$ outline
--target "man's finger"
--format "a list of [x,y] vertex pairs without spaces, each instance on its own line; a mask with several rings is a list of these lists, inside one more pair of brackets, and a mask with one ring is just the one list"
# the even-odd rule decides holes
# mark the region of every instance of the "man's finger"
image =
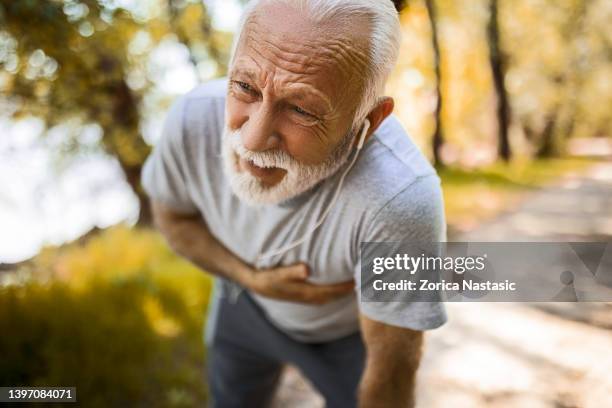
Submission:
[[298,279],[302,280],[308,278],[308,267],[304,264],[296,264],[288,267],[284,267],[278,270],[281,278],[286,279]]
[[335,294],[339,294],[346,293],[353,291],[355,286],[355,282],[351,280],[352,281],[343,282],[334,284],[326,285],[321,285],[322,292],[331,294],[331,295]]
[[306,290],[308,294],[307,297],[312,300],[316,302],[322,302],[335,299],[336,298],[344,296],[350,293],[354,290],[355,285],[354,281],[344,282],[335,284],[321,285],[308,284],[308,288]]

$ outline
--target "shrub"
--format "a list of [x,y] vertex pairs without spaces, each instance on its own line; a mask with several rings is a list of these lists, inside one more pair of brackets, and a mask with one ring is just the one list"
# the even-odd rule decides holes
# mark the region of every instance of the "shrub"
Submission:
[[206,399],[204,368],[203,325],[211,281],[203,272],[172,254],[158,234],[148,230],[131,230],[122,226],[102,232],[84,245],[74,244],[61,248],[46,248],[34,261],[29,269],[16,272],[14,283],[0,286],[0,386],[77,386],[77,398],[83,406],[94,407],[122,406],[171,407],[204,406]]

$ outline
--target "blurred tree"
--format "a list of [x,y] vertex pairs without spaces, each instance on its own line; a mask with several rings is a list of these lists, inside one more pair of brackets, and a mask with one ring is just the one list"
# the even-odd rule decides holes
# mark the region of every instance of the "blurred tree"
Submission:
[[568,46],[569,55],[565,71],[555,79],[564,94],[563,103],[558,103],[553,111],[548,115],[546,123],[536,155],[540,157],[548,157],[559,156],[563,150],[563,141],[571,136],[578,119],[577,115],[580,95],[583,89],[585,76],[585,67],[588,57],[584,48],[584,26],[586,18],[588,0],[579,0],[570,10],[565,24],[561,31],[561,35],[564,41]]
[[522,111],[516,118],[533,147],[533,152],[536,157],[562,156],[565,152],[566,142],[572,136],[601,136],[610,135],[610,126],[600,127],[600,122],[610,123],[610,106],[612,99],[609,83],[612,61],[606,40],[612,38],[612,30],[607,22],[612,14],[612,2],[593,0],[568,0],[561,3],[547,4],[546,14],[542,14],[542,24],[532,28],[529,33],[514,33],[511,43],[516,44],[513,53],[517,58],[516,69],[510,82],[515,84],[517,101],[513,106]]
[[[190,48],[192,64],[197,64],[203,60],[223,60],[223,55],[217,50],[209,17],[201,0],[142,1],[133,4],[133,8],[121,8],[112,0],[32,0],[22,1],[0,0],[0,102],[10,107],[9,114],[14,118],[31,115],[42,119],[48,127],[69,122],[78,127],[95,124],[102,130],[101,146],[105,152],[116,158],[140,203],[139,223],[150,224],[151,218],[148,200],[140,185],[141,166],[151,149],[142,136],[143,98],[151,86],[147,65],[149,54],[160,41],[173,36]],[[74,144],[78,149],[78,132],[73,132]]]
[[432,151],[434,164],[439,167],[443,165],[440,155],[444,140],[442,129],[441,116],[443,99],[441,93],[440,53],[439,41],[438,38],[437,15],[435,0],[425,0],[425,3],[430,24],[433,56],[433,63],[436,86],[436,104],[434,110],[434,127],[432,141]]
[[498,10],[498,0],[490,0],[489,5],[489,21],[487,29],[488,42],[489,46],[489,57],[495,91],[497,99],[497,107],[496,112],[498,128],[498,154],[504,161],[508,161],[511,157],[511,149],[509,139],[509,129],[511,122],[511,115],[509,99],[505,84],[505,78],[507,66],[507,57],[501,48],[500,43],[499,15]]

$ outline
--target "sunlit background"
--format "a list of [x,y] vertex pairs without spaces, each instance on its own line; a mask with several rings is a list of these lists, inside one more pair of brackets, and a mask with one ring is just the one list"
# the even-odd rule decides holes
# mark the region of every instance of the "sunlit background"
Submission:
[[[96,92],[94,84],[83,81],[74,85],[83,89],[58,89],[53,92],[66,92],[65,98],[77,105],[59,108],[66,117],[57,122],[55,108],[46,113],[48,100],[42,94],[61,74],[62,66],[51,56],[57,52],[70,63],[72,59],[93,63],[103,53],[95,45],[106,41],[113,58],[126,59],[119,68],[130,91],[142,98],[135,107],[141,116],[128,138],[142,138],[152,144],[158,138],[165,110],[173,98],[190,90],[199,82],[221,75],[227,51],[227,44],[237,26],[242,4],[231,0],[210,0],[203,7],[200,2],[116,1],[86,2],[5,2],[3,13],[8,27],[0,29],[0,136],[0,183],[3,187],[0,196],[0,262],[16,262],[32,257],[45,244],[58,244],[75,239],[95,226],[103,228],[122,222],[134,223],[138,217],[138,202],[113,154],[102,147],[103,129],[97,120],[89,121],[87,116],[92,107],[79,108],[76,100]],[[39,32],[29,34],[33,23],[44,18],[45,7],[61,14],[53,17],[64,20],[65,25],[52,28],[39,24]],[[202,29],[218,31],[220,54],[216,59],[208,54],[208,38]],[[66,45],[48,36],[56,30],[70,30],[74,45],[66,51]],[[106,76],[105,70],[89,67],[90,71],[79,73],[84,76]],[[173,5],[177,10],[174,24],[168,8]],[[113,41],[119,41],[122,45],[115,50]],[[181,42],[179,35],[187,36]]]
[[[93,407],[148,402],[148,406],[196,406],[206,400],[203,371],[205,356],[201,336],[210,280],[199,270],[175,257],[152,227],[148,203],[139,183],[141,167],[159,137],[165,114],[174,99],[204,81],[224,75],[232,41],[244,0],[0,0],[0,361],[0,384],[77,384]],[[611,240],[612,223],[612,3],[608,0],[410,0],[401,14],[403,41],[399,62],[387,88],[396,101],[395,114],[441,174],[450,240]],[[447,386],[447,393],[424,392],[424,407],[435,406],[601,406],[603,400],[612,404],[612,382],[602,368],[612,366],[610,358],[596,355],[612,349],[612,310],[605,304],[542,307],[528,310],[473,305],[481,315],[511,320],[515,331],[529,330],[540,335],[526,343],[543,362],[556,359],[546,351],[589,345],[591,353],[573,354],[574,360],[537,368],[528,365],[529,354],[508,351],[511,334],[493,325],[487,333],[464,313],[456,312],[458,322],[433,336],[431,351],[424,362],[423,379]],[[289,376],[281,402],[303,397],[307,407],[322,403],[295,383],[302,380]],[[537,382],[556,384],[535,399],[528,388]],[[503,385],[504,368],[528,379]],[[466,363],[465,356],[473,357],[475,371],[448,368]],[[462,338],[473,339],[469,349],[458,348]],[[572,376],[582,378],[569,390]],[[110,364],[126,363],[116,372]],[[447,381],[463,377],[472,382]],[[108,366],[97,357],[106,355]]]
[[[46,1],[3,2],[5,26],[0,32],[0,85],[2,92],[0,123],[0,210],[0,262],[17,262],[34,256],[43,244],[58,244],[75,239],[95,226],[103,228],[125,221],[131,224],[138,220],[138,201],[134,196],[135,182],[125,182],[125,168],[140,165],[159,134],[165,111],[172,100],[204,80],[223,75],[232,33],[236,29],[241,9],[240,1],[122,1]],[[607,0],[550,2],[531,0],[501,1],[497,7],[496,37],[491,31],[491,3],[486,1],[457,2],[438,0],[429,14],[426,1],[411,1],[402,16],[404,39],[400,60],[389,86],[389,93],[397,99],[396,113],[423,151],[443,164],[470,168],[487,166],[499,159],[498,101],[502,96],[508,105],[505,121],[514,161],[560,156],[572,138],[605,138],[591,141],[592,153],[609,154],[612,96],[612,48],[611,5]],[[131,123],[113,123],[112,105],[129,104],[137,118],[128,119]],[[503,76],[501,93],[495,88],[492,64],[498,64]],[[125,85],[129,101],[113,101],[112,90]],[[111,88],[96,98],[97,87]],[[438,148],[434,148],[433,134],[439,135]],[[492,61],[493,49],[498,49],[499,59]]]

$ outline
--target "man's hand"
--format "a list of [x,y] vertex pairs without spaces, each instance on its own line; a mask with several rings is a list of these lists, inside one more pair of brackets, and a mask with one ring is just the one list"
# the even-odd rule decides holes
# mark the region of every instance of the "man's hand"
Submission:
[[372,320],[361,314],[360,319],[361,329],[367,352],[366,366],[359,388],[359,408],[407,408],[415,406],[414,389],[417,369],[420,361],[423,338],[423,332],[393,326]]
[[232,280],[260,295],[276,299],[313,304],[322,304],[346,295],[354,289],[354,281],[328,285],[317,285],[307,282],[308,270],[305,264],[262,270],[255,270],[252,266],[247,264],[226,248],[210,233],[208,228],[201,216],[197,214],[187,215],[177,213],[161,203],[153,202],[152,208],[156,225],[174,251],[209,273]]
[[317,305],[326,303],[336,299],[347,295],[353,291],[355,285],[353,280],[334,284],[319,285],[310,283],[306,281],[308,274],[308,267],[304,264],[300,263],[295,265],[254,271],[246,281],[247,288],[260,295],[276,299]]

